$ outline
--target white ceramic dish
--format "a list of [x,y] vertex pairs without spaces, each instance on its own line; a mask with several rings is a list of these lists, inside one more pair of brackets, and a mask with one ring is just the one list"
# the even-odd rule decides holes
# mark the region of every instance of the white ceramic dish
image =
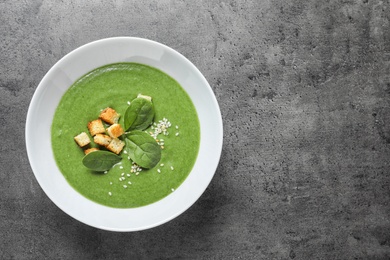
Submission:
[[[138,231],[154,227],[173,219],[185,211],[200,197],[211,181],[216,169],[221,155],[223,136],[222,120],[219,107],[215,97],[207,81],[197,68],[182,55],[167,46],[153,41],[140,38],[124,37],[118,37],[99,40],[82,46],[66,55],[53,66],[44,77],[35,91],[28,110],[26,125],[26,144],[29,161],[38,182],[49,198],[61,209],[72,217],[86,224],[101,229],[115,231]],[[201,129],[201,138],[199,154],[192,171],[187,178],[177,190],[160,201],[140,208],[118,209],[104,206],[88,200],[72,188],[65,179],[56,165],[52,152],[50,134],[52,119],[56,108],[62,96],[74,81],[86,73],[98,67],[115,62],[137,62],[158,68],[177,80],[190,96],[196,108],[199,117]]]

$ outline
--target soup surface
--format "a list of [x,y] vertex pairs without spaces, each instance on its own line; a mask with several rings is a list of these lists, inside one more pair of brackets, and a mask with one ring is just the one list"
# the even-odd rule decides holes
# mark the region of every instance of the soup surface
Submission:
[[[85,197],[100,204],[117,208],[128,208],[144,206],[158,201],[173,192],[186,179],[194,165],[198,153],[200,140],[200,127],[195,107],[185,90],[171,77],[159,70],[148,66],[136,63],[115,63],[98,68],[84,75],[69,88],[62,98],[56,110],[53,120],[51,132],[52,148],[56,162],[60,170],[70,185]],[[154,122],[158,124],[160,120],[166,119],[172,124],[168,129],[168,135],[160,135],[156,138],[163,139],[164,143],[160,161],[154,168],[146,169],[136,173],[132,172],[132,162],[128,158],[125,146],[120,155],[123,159],[106,172],[94,172],[86,168],[82,163],[84,152],[77,144],[73,138],[82,132],[86,132],[92,140],[87,127],[88,122],[97,119],[102,109],[110,106],[122,115],[119,122],[123,127],[123,116],[130,102],[140,93],[152,97],[155,110]],[[98,146],[92,142],[91,147]],[[147,131],[153,131],[150,127]]]

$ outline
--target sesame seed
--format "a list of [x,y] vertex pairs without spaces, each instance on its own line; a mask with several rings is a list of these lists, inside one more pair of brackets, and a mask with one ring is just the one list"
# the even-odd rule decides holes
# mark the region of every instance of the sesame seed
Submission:
[[161,167],[165,165],[163,163],[159,165],[161,166]]
[[174,188],[171,188],[171,191],[174,192]]
[[119,181],[122,181],[122,178],[119,178]]
[[127,101],[127,104],[130,105],[132,103],[129,101]]
[[130,174],[126,174],[128,178],[129,176],[130,178]]
[[173,166],[169,167],[172,169],[170,170],[174,170],[174,167]]
[[177,124],[175,127],[177,130],[179,128]]
[[174,135],[178,136],[180,134],[178,132]]
[[123,166],[120,166],[120,169],[123,169]]
[[107,195],[112,196],[112,193],[110,192],[107,193],[109,194]]
[[104,174],[107,174],[108,172],[109,171],[104,171]]
[[110,185],[112,185],[112,182],[110,182]]
[[128,156],[128,160],[130,160],[130,156]]
[[123,185],[124,188],[127,188],[127,185]]
[[128,183],[129,184],[131,185],[132,184],[129,180]]
[[162,171],[159,169],[157,169],[157,172],[160,173]]

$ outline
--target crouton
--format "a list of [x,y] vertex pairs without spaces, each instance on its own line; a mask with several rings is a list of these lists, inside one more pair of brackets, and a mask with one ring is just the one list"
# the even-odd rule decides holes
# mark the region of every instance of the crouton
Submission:
[[88,128],[91,135],[91,136],[95,136],[97,134],[105,133],[105,129],[103,123],[101,119],[97,119],[88,123]]
[[120,115],[113,109],[109,107],[108,107],[101,111],[99,118],[106,122],[110,124],[113,124],[118,123]]
[[113,138],[109,145],[108,144],[107,149],[117,154],[119,154],[122,150],[125,144],[124,142],[117,138]]
[[89,136],[84,132],[83,132],[78,135],[74,137],[74,139],[79,146],[82,147],[83,147],[89,144],[90,142]]
[[99,145],[107,147],[110,143],[112,139],[110,136],[103,134],[96,134],[94,137],[94,142]]
[[97,148],[90,148],[85,150],[84,151],[85,155],[89,154],[91,152],[100,150]]
[[124,130],[122,128],[120,124],[114,124],[112,125],[106,129],[108,134],[109,134],[110,137],[115,138],[119,137],[120,136],[124,133]]

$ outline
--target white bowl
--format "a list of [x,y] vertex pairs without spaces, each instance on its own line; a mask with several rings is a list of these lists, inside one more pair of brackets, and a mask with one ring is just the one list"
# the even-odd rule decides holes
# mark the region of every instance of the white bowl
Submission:
[[[115,231],[139,231],[160,225],[178,216],[195,203],[205,190],[211,181],[219,162],[222,148],[223,132],[222,121],[219,106],[211,88],[201,72],[188,60],[176,51],[162,44],[141,38],[123,37],[101,39],[80,47],[66,55],[53,66],[44,77],[38,86],[31,101],[27,115],[26,128],[26,144],[28,156],[32,169],[38,182],[46,194],[59,208],[72,217],[88,225],[101,229]],[[143,207],[123,209],[107,207],[96,203],[87,199],[72,188],[65,179],[55,163],[51,146],[50,132],[53,116],[57,106],[62,96],[75,81],[86,73],[98,67],[115,62],[136,62],[155,67],[166,73],[179,82],[189,95],[193,102],[197,111],[200,123],[201,135],[199,152],[194,166],[190,174],[177,190],[160,201]]]

